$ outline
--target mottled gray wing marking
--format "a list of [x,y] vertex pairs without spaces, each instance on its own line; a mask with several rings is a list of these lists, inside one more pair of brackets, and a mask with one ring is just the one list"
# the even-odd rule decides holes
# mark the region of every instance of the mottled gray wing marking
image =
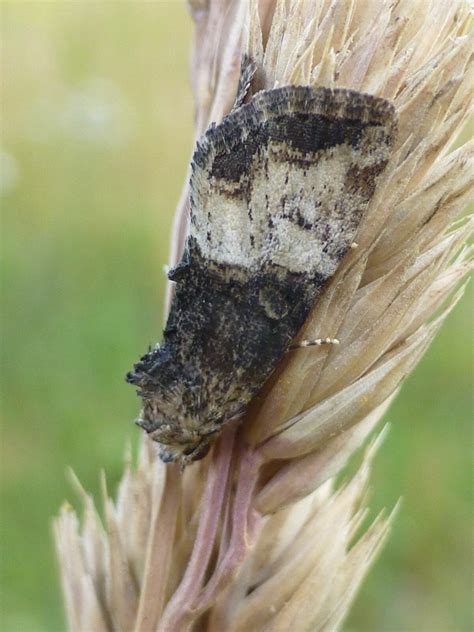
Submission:
[[384,168],[388,159],[395,129],[394,108],[385,100],[348,90],[304,87],[286,87],[257,94],[250,102],[232,113],[220,125],[211,127],[200,141],[192,162],[191,195],[191,234],[205,258],[228,266],[241,266],[256,272],[268,266],[280,266],[291,272],[331,276],[353,239],[363,213],[374,191],[377,176]]

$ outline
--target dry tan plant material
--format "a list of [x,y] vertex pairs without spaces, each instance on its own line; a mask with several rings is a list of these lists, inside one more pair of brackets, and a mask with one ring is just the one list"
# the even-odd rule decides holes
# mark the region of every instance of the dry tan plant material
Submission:
[[[196,103],[196,137],[230,111],[236,91],[242,51],[251,56],[259,66],[253,90],[292,84],[351,88],[391,99],[399,116],[399,132],[394,154],[356,238],[358,245],[346,259],[301,332],[301,338],[338,337],[340,346],[298,350],[289,354],[240,427],[228,427],[208,457],[182,472],[157,460],[152,446],[144,441],[136,468],[127,463],[115,502],[110,499],[104,486],[105,527],[100,521],[91,498],[77,484],[85,505],[82,525],[73,510],[64,506],[54,526],[69,628],[75,631],[231,631],[338,630],[389,527],[390,519],[380,516],[356,542],[353,537],[365,514],[365,488],[378,439],[368,449],[359,471],[343,488],[334,489],[332,479],[377,424],[405,378],[411,372],[462,293],[462,283],[469,266],[465,243],[471,227],[469,219],[459,220],[468,199],[472,171],[470,142],[453,150],[453,143],[466,121],[469,109],[471,42],[468,36],[470,13],[465,0],[374,0],[191,0],[190,9],[196,25],[191,77]],[[176,215],[171,264],[178,260],[186,233],[187,188]]]

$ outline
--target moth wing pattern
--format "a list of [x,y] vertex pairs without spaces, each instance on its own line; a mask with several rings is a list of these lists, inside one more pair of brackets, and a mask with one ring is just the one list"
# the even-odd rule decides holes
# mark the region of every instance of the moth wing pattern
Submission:
[[363,213],[374,191],[377,177],[386,166],[395,130],[395,114],[392,106],[385,100],[349,90],[290,86],[259,93],[249,103],[227,117],[222,124],[210,128],[200,142],[194,156],[191,183],[191,233],[205,258],[226,265],[238,265],[258,271],[269,264],[283,267],[292,272],[331,276],[353,240]]
[[138,387],[144,403],[139,423],[160,445],[160,457],[165,461],[177,461],[184,465],[205,455],[213,438],[225,424],[241,415],[278,364],[353,241],[363,215],[390,154],[396,126],[394,109],[386,100],[348,90],[289,86],[259,93],[229,114],[221,124],[211,126],[198,143],[192,162],[190,230],[182,260],[169,276],[176,283],[171,309],[161,343],[142,357],[126,378]]

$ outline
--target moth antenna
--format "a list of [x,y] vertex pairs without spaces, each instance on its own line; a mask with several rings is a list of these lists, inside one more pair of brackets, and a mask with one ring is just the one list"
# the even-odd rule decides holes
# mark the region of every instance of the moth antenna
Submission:
[[328,338],[321,338],[309,340],[303,340],[298,343],[291,344],[288,350],[292,350],[296,349],[309,347],[313,346],[330,345],[339,345],[340,341],[336,338],[332,338],[326,337]]
[[257,66],[248,55],[244,54],[242,58],[240,76],[236,99],[233,107],[233,111],[237,109],[243,105],[251,87],[252,82],[257,70]]

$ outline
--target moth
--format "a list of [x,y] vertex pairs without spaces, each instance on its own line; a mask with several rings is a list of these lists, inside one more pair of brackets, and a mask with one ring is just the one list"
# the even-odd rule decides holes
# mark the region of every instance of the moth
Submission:
[[396,119],[392,105],[383,99],[349,90],[289,86],[256,93],[248,102],[235,108],[219,125],[211,125],[198,143],[192,161],[190,187],[190,228],[182,260],[168,275],[175,284],[174,298],[161,343],[140,358],[126,380],[137,387],[144,404],[138,423],[159,445],[159,455],[164,462],[179,462],[182,466],[204,457],[224,425],[242,417],[249,403],[271,375],[352,244],[363,215],[389,158],[395,135]]

